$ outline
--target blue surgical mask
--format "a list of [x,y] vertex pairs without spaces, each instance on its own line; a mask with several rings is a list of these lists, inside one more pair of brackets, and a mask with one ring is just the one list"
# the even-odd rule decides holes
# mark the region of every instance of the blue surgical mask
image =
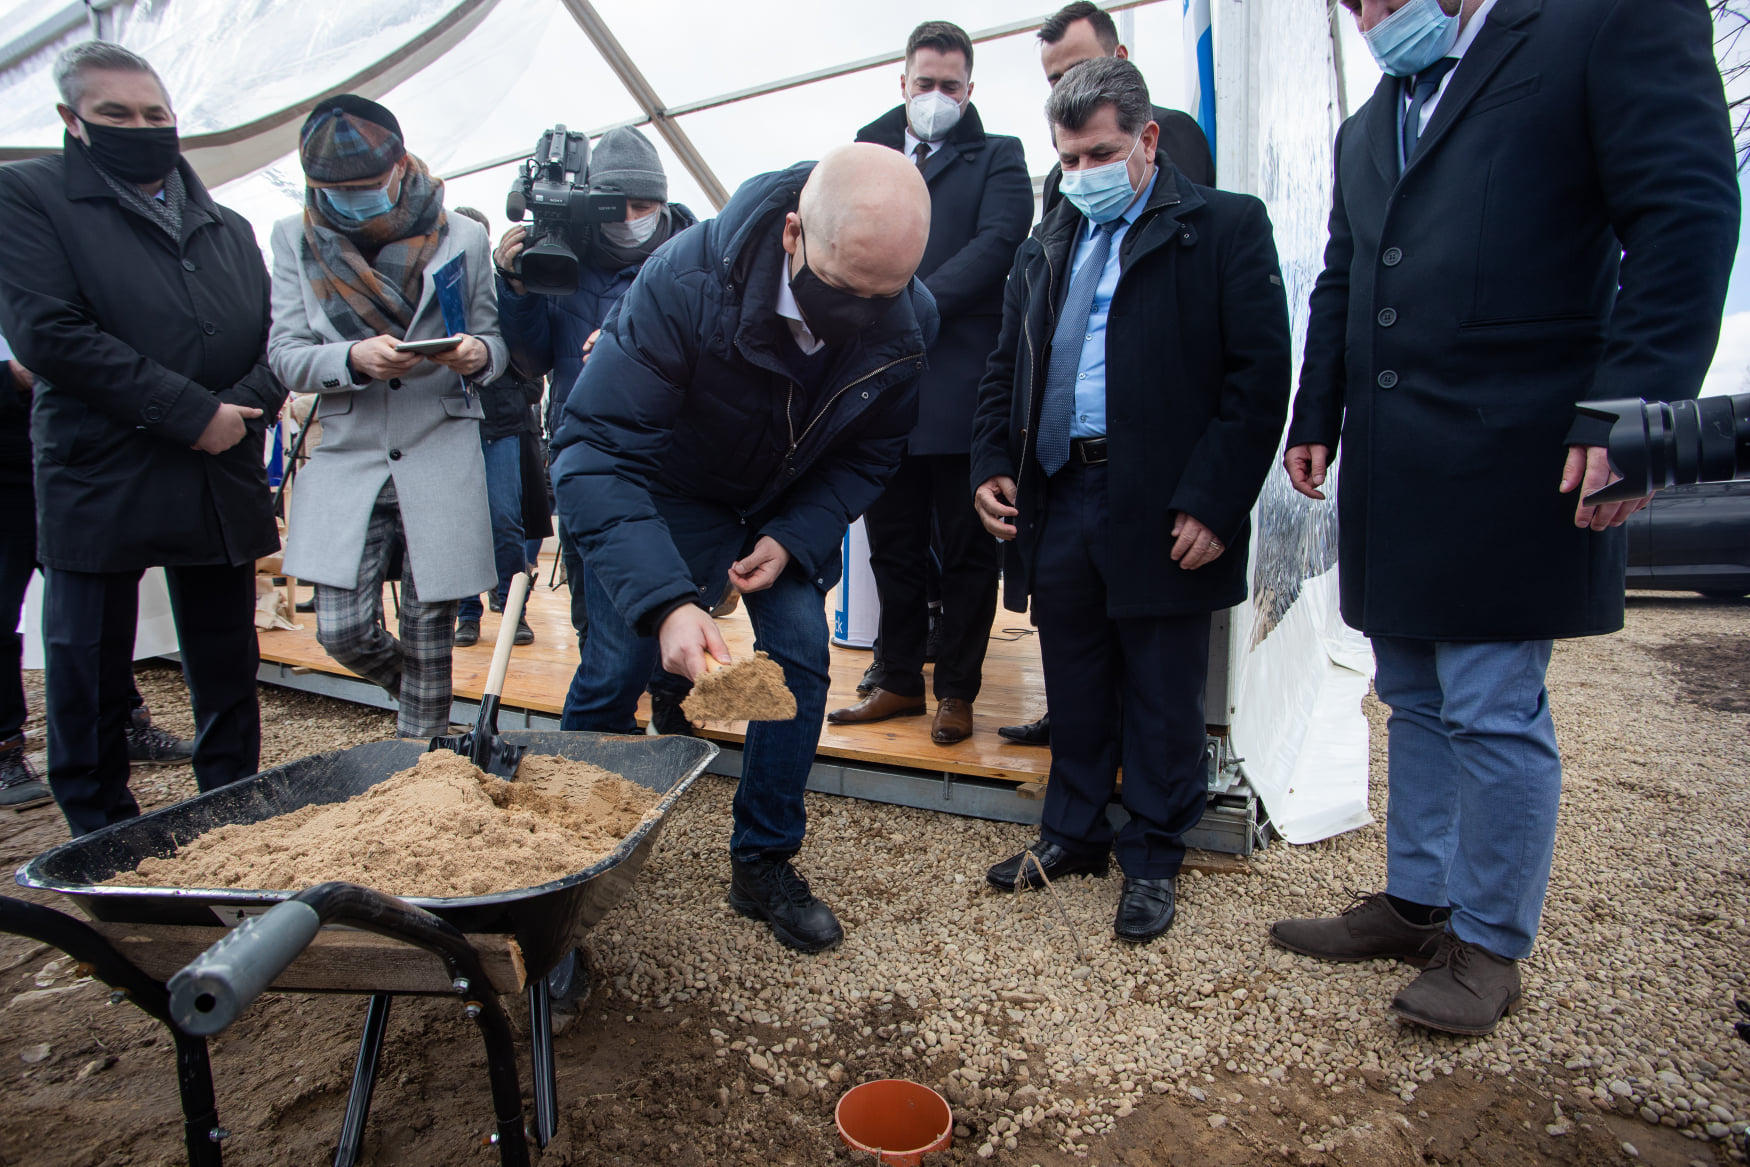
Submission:
[[319,188],[317,194],[325,213],[330,217],[349,224],[361,223],[390,212],[396,203],[390,199],[386,184],[381,187],[364,188],[348,187]]
[[1448,54],[1459,38],[1461,22],[1460,15],[1448,15],[1437,0],[1410,0],[1405,5],[1362,34],[1382,71],[1400,77],[1418,74]]
[[1063,173],[1060,188],[1063,195],[1091,222],[1102,225],[1115,219],[1135,200],[1136,192],[1130,180],[1127,164],[1141,142],[1139,137],[1131,152],[1122,160],[1095,167],[1088,167]]

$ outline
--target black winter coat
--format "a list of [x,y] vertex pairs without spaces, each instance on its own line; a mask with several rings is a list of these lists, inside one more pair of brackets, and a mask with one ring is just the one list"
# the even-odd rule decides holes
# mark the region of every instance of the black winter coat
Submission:
[[567,401],[555,448],[553,475],[561,519],[627,622],[646,636],[677,601],[700,598],[689,569],[652,502],[652,491],[714,503],[756,535],[772,536],[793,558],[790,566],[825,592],[839,580],[843,531],[876,498],[899,463],[917,416],[917,385],[938,326],[934,301],[916,278],[882,318],[832,355],[823,391],[797,394],[780,344],[796,348],[775,309],[786,256],[780,231],[815,163],[809,162],[747,181],[720,214],[664,244],[645,264],[627,294],[611,309],[601,337]]
[[1713,356],[1738,233],[1739,205],[1732,138],[1704,0],[1500,0],[1455,72],[1401,180],[1396,145],[1399,81],[1389,77],[1340,131],[1336,147],[1336,190],[1324,270],[1312,295],[1308,342],[1289,443],[1339,445],[1340,587],[1343,618],[1368,635],[1448,640],[1521,640],[1608,633],[1622,627],[1626,542],[1623,530],[1595,533],[1574,528],[1575,496],[1557,493],[1576,402],[1588,399],[1694,397]]
[[[1001,327],[1003,285],[1017,249],[1032,223],[1033,197],[1020,139],[985,133],[975,106],[969,105],[959,123],[926,161],[923,173],[931,193],[932,213],[928,244],[917,274],[934,297],[941,320],[940,335],[929,351],[929,366],[919,387],[919,419],[909,441],[910,454],[965,454],[969,448],[977,388]],[[856,139],[904,151],[905,107],[897,107],[860,130]]]
[[[1144,618],[1214,611],[1244,600],[1251,510],[1275,457],[1289,399],[1292,360],[1286,300],[1269,217],[1257,198],[1195,186],[1165,165],[1146,205],[1120,243],[1121,270],[1106,333],[1109,524],[1125,536],[1111,541],[1108,617]],[[1086,220],[1066,199],[1042,221],[1018,252],[1006,289],[1003,330],[981,386],[972,453],[972,488],[997,475],[1018,483],[1018,537],[1005,548],[1005,604],[1024,611],[1031,583],[1050,484],[1036,458],[1036,433],[1057,312],[1067,291],[1069,263]],[[1170,560],[1174,513],[1186,512],[1207,526],[1228,548],[1215,562],[1190,572]]]
[[[40,560],[46,567],[83,572],[131,571],[153,566],[246,564],[279,548],[264,464],[263,436],[286,396],[267,366],[269,279],[251,228],[239,214],[215,204],[186,161],[178,163],[188,193],[180,242],[120,200],[91,165],[81,144],[68,136],[63,153],[0,167],[0,218],[6,239],[0,250],[0,324],[19,361],[38,375],[32,418]],[[242,441],[217,457],[191,449],[222,401],[263,410]]]
[[[1216,168],[1206,135],[1196,120],[1184,112],[1160,106],[1153,106],[1152,118],[1160,128],[1157,148],[1193,184],[1210,187],[1216,186]],[[1060,186],[1062,175],[1061,164],[1054,164],[1045,179],[1042,192],[1042,213],[1048,215],[1061,199]]]

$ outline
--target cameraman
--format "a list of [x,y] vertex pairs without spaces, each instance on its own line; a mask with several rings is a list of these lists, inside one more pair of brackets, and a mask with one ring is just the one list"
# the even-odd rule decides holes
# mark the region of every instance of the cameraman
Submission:
[[[619,128],[605,134],[591,151],[588,178],[591,190],[626,196],[626,222],[605,225],[590,235],[588,252],[581,255],[578,290],[567,297],[529,294],[516,274],[528,232],[519,224],[506,231],[493,257],[497,265],[500,323],[514,365],[530,379],[549,375],[548,434],[555,432],[569,393],[581,372],[590,342],[654,250],[698,221],[686,206],[667,202],[667,181],[658,155],[651,143],[635,128]],[[570,584],[572,622],[581,645],[589,628],[582,587],[582,562],[573,541],[557,515],[555,525]],[[666,721],[685,722],[671,702],[659,698]]]

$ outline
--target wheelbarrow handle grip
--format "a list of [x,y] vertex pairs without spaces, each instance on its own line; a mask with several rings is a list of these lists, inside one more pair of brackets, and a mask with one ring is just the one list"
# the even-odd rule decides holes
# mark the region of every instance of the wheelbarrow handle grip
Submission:
[[298,900],[286,900],[238,926],[169,979],[170,1011],[177,1025],[190,1034],[207,1037],[219,1033],[237,1019],[241,1012],[272,984],[311,943],[322,925],[316,909]]
[[517,629],[521,620],[530,582],[529,574],[519,572],[512,579],[504,606],[491,664],[483,695],[502,696],[504,682]]

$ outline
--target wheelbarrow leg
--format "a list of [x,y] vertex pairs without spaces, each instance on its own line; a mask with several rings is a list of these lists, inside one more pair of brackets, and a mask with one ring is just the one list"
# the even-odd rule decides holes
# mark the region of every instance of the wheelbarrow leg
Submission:
[[333,1167],[354,1167],[358,1159],[378,1071],[381,1052],[393,995],[388,993],[371,994],[339,1142]]
[[547,976],[534,978],[527,987],[531,1032],[531,1067],[535,1115],[535,1133],[537,1145],[544,1150],[557,1131],[557,1087],[551,1015],[551,1001]]
[[228,1135],[218,1126],[214,1089],[206,1041],[171,1027],[177,1058],[179,1092],[184,1116],[184,1138],[190,1167],[219,1167],[222,1162],[220,1140]]

